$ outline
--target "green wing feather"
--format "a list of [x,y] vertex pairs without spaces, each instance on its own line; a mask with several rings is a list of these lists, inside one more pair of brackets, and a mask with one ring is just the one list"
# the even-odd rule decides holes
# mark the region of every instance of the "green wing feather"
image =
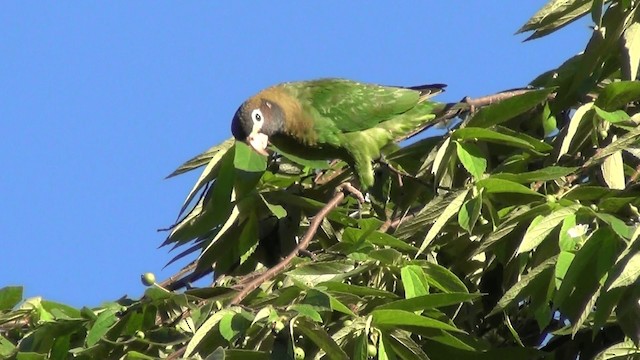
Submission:
[[316,121],[325,122],[329,120],[331,124],[324,123],[323,126],[336,129],[344,133],[366,130],[407,111],[415,106],[420,100],[420,91],[405,88],[381,86],[373,84],[366,84],[344,79],[322,79],[305,82],[289,83],[284,85],[301,104],[304,110],[314,116]]

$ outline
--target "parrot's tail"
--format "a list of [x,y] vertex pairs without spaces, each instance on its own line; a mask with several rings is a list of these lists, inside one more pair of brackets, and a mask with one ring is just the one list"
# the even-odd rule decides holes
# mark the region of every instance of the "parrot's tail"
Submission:
[[421,95],[419,101],[421,102],[434,96],[445,91],[446,84],[428,84],[422,85],[417,86],[407,87],[409,89],[420,91]]

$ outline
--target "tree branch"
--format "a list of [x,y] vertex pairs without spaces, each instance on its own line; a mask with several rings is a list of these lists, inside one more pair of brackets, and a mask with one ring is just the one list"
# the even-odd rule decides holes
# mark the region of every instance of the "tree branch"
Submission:
[[271,279],[286,269],[293,259],[297,257],[299,253],[307,248],[325,217],[340,204],[345,197],[345,192],[348,192],[357,197],[359,201],[364,201],[363,194],[348,183],[344,183],[336,188],[336,193],[332,199],[314,216],[306,233],[296,247],[280,262],[244,286],[242,290],[237,293],[235,297],[231,300],[230,305],[237,305],[243,300],[254,290],[266,281]]

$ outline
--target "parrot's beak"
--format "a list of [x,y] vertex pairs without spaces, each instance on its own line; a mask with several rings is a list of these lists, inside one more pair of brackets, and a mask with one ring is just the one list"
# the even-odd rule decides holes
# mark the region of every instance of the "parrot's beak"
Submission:
[[255,151],[264,156],[268,156],[266,149],[268,145],[268,136],[262,133],[256,132],[252,132],[247,138],[248,143]]

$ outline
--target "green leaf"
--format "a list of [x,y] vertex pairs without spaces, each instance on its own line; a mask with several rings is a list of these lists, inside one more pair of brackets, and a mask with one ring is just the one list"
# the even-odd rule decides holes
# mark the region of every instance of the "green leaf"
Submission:
[[544,131],[544,136],[547,137],[551,135],[557,131],[557,119],[551,111],[547,102],[543,109],[540,113],[540,121],[543,127]]
[[473,141],[482,140],[499,144],[514,146],[514,147],[526,149],[534,149],[534,147],[528,142],[519,138],[484,128],[476,127],[464,127],[466,128],[461,128],[454,131],[451,136],[455,140]]
[[273,215],[280,219],[284,218],[287,214],[286,208],[282,207],[284,206],[271,204],[267,202],[263,195],[261,193],[260,196],[264,203],[266,205]]
[[406,265],[401,270],[401,277],[405,295],[405,298],[408,299],[428,294],[428,284],[423,270],[420,266],[416,265]]
[[373,326],[380,328],[384,328],[404,326],[411,326],[438,329],[455,332],[465,332],[453,326],[443,322],[430,318],[415,314],[416,313],[400,310],[377,310],[372,311],[373,321]]
[[491,176],[491,177],[480,180],[475,184],[479,188],[483,188],[487,194],[495,193],[516,193],[528,195],[545,196],[523,185],[512,181],[506,180]]
[[354,265],[350,263],[338,262],[325,262],[321,263],[313,263],[300,266],[286,273],[286,275],[309,286],[312,286],[322,282],[327,282],[340,277],[345,274],[345,273],[354,269]]
[[592,113],[591,111],[595,103],[591,102],[583,105],[578,108],[575,112],[571,118],[566,133],[563,138],[559,152],[557,158],[558,160],[564,155],[568,153],[571,143],[577,132],[579,127],[585,118],[589,119]]
[[480,179],[486,170],[487,166],[487,161],[479,147],[472,143],[465,143],[455,142],[457,151],[458,158],[468,172],[476,179]]
[[184,354],[185,358],[193,354],[193,353],[196,348],[206,337],[223,318],[229,314],[234,314],[240,311],[236,308],[227,308],[214,313],[199,327],[191,339],[187,344]]
[[487,316],[490,316],[506,309],[510,306],[517,304],[533,293],[541,290],[550,279],[552,273],[552,269],[555,264],[557,259],[556,256],[548,259],[539,265],[532,269],[526,274],[522,276],[520,280],[507,290],[495,306]]
[[482,207],[482,191],[480,191],[477,196],[470,199],[466,201],[460,210],[458,214],[458,222],[460,226],[470,234],[471,234],[476,222],[479,217]]
[[0,311],[5,310],[10,310],[14,307],[22,300],[23,294],[23,287],[19,286],[7,286],[0,289]]
[[625,111],[621,110],[617,110],[610,112],[603,110],[596,106],[593,107],[597,116],[606,121],[610,123],[615,124],[624,122],[629,121],[630,117]]
[[599,219],[608,224],[611,229],[622,238],[626,239],[630,239],[634,230],[628,226],[624,221],[610,214],[609,214],[599,212],[595,214]]
[[232,208],[232,195],[235,176],[233,165],[234,152],[232,147],[230,151],[226,152],[220,160],[220,176],[217,177],[211,188],[209,188],[199,205],[195,207],[192,211],[173,228],[170,234],[163,244],[164,245],[174,242],[183,242],[200,236],[227,219],[228,215]]
[[518,254],[530,251],[539,245],[551,232],[555,228],[563,221],[565,217],[575,214],[581,207],[580,205],[572,205],[567,207],[563,207],[546,216],[536,223],[532,222],[530,227],[527,230],[517,251]]
[[409,332],[396,330],[390,333],[388,339],[389,346],[402,360],[429,360],[429,358],[418,344],[411,338],[411,334]]
[[623,60],[621,65],[625,80],[633,80],[637,79],[639,66],[640,66],[640,22],[635,22],[629,25],[622,36],[622,56]]
[[252,148],[243,142],[236,142],[235,146],[236,150],[235,151],[234,164],[235,168],[241,170],[249,172],[263,172],[266,168],[267,162],[267,158],[253,150]]
[[324,287],[330,292],[337,292],[348,293],[359,296],[369,296],[385,298],[390,298],[395,299],[399,296],[391,292],[369,287],[342,283],[343,282],[328,281],[317,284],[318,287]]
[[305,319],[306,318],[297,317],[294,323],[295,328],[299,331],[304,334],[304,336],[315,343],[322,351],[326,353],[329,359],[346,360],[350,358],[327,333],[321,326]]
[[[610,268],[615,259],[610,251],[615,245],[615,234],[609,228],[601,228],[592,234],[576,254],[570,265],[558,290],[555,295],[553,302],[556,307],[562,307],[567,298],[576,293],[576,288],[585,291],[601,280],[598,274],[605,274]],[[586,300],[582,298],[573,300],[568,304],[575,305],[577,300],[581,301]],[[591,294],[585,294],[581,293],[577,295],[583,295],[591,297]],[[588,273],[588,277],[584,275]]]
[[155,360],[155,358],[144,354],[137,351],[128,351],[125,358],[123,359],[130,360]]
[[619,81],[617,82],[613,82],[606,86],[601,92],[595,102],[596,106],[606,111],[614,111],[620,109],[631,102],[640,99],[640,82],[636,81]]
[[117,314],[119,310],[118,308],[107,308],[98,315],[98,317],[87,333],[86,339],[85,340],[88,347],[95,345],[107,332],[112,325],[117,321]]
[[622,155],[622,151],[617,151],[610,155],[605,158],[601,165],[601,169],[603,178],[608,187],[612,189],[624,190],[626,185],[624,173],[624,165]]
[[439,234],[441,230],[452,217],[457,214],[465,199],[469,190],[467,188],[466,190],[458,191],[455,198],[451,201],[443,211],[429,230],[423,240],[416,257],[424,251],[427,247],[435,238]]
[[438,264],[426,261],[412,261],[415,263],[420,263],[424,270],[428,283],[441,291],[447,293],[463,292],[468,294],[468,290],[462,281],[452,272],[446,268]]
[[329,162],[325,160],[318,160],[306,159],[292,154],[281,149],[276,147],[275,145],[271,144],[269,147],[276,152],[284,156],[288,159],[297,164],[308,167],[312,169],[329,169],[330,167]]
[[464,292],[459,292],[453,293],[442,293],[428,294],[412,298],[393,301],[377,307],[378,310],[389,309],[395,309],[413,312],[428,309],[460,304],[466,301],[470,301],[481,296],[481,294],[475,293],[476,294],[471,294]]
[[640,135],[640,126],[628,132],[622,136],[618,139],[612,142],[604,148],[598,151],[589,159],[584,163],[583,168],[586,168],[615,153],[622,150],[626,149],[635,143]]
[[250,326],[251,322],[244,313],[226,313],[220,320],[218,328],[220,333],[228,342],[232,342],[236,340]]
[[5,358],[9,358],[10,355],[14,352],[16,348],[14,344],[3,336],[1,334],[0,336],[0,357]]
[[475,114],[468,122],[467,127],[487,128],[497,124],[503,123],[517,116],[522,114],[536,106],[546,101],[548,97],[554,90],[552,87],[548,89],[532,90],[520,95],[514,96],[502,101],[480,109]]
[[615,289],[615,288],[628,286],[636,283],[636,282],[640,276],[640,253],[636,253],[627,261],[623,268],[621,273],[615,279],[608,288],[608,290]]
[[619,342],[607,347],[595,356],[593,360],[625,359],[634,359],[640,356],[640,350],[634,343],[632,339],[626,339],[625,341]]
[[191,159],[186,162],[173,172],[166,178],[170,178],[178,175],[195,169],[208,164],[211,164],[214,157],[220,158],[228,149],[232,147],[235,142],[235,138],[229,138],[220,144],[212,147],[206,151],[198,155]]
[[355,341],[354,348],[354,354],[352,358],[350,359],[355,360],[367,360],[368,356],[367,355],[367,337],[365,331],[363,331],[357,338]]
[[529,31],[535,31],[527,40],[535,39],[551,33],[563,27],[587,14],[591,10],[592,4],[592,0],[575,0],[571,1],[563,0],[553,0],[546,3],[544,7],[535,14],[519,29],[517,33],[521,33]]
[[289,309],[297,312],[301,315],[305,316],[314,321],[320,323],[322,323],[322,317],[314,307],[314,306],[307,304],[294,304],[289,307]]
[[569,268],[575,257],[575,253],[574,255],[575,248],[572,252],[568,251],[561,251],[558,255],[556,264],[554,277],[555,281],[555,288],[559,289],[563,282],[567,272]]
[[16,360],[46,360],[48,359],[47,354],[44,354],[32,352],[19,352],[16,356]]
[[575,172],[579,168],[575,167],[570,167],[550,166],[542,169],[533,171],[514,174],[512,173],[503,173],[493,174],[491,177],[495,179],[501,179],[524,184],[540,181],[547,181],[556,180]]
[[[571,252],[575,251],[579,238],[574,237],[570,235],[570,229],[574,228],[577,224],[577,218],[575,214],[568,216],[563,220],[561,230],[559,236],[559,247],[561,251],[567,251]],[[581,224],[580,226],[585,226]]]

